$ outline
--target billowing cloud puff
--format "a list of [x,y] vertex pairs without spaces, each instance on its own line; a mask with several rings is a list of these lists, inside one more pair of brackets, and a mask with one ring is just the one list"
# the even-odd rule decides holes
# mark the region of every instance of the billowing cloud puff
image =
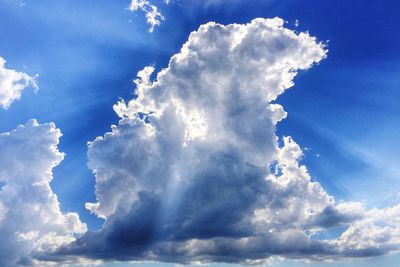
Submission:
[[364,213],[363,220],[359,220],[353,223],[338,239],[329,241],[340,250],[340,252],[348,256],[357,256],[359,257],[381,255],[391,252],[398,252],[400,249],[400,204],[391,207],[380,209],[372,209]]
[[35,79],[35,77],[32,77],[25,73],[16,71],[17,70],[7,69],[5,66],[6,60],[0,56],[0,107],[7,109],[13,101],[20,99],[23,90],[29,87],[33,87],[34,89],[38,89]]
[[[294,85],[293,80],[298,71],[307,69],[327,56],[325,46],[306,33],[297,33],[285,28],[283,19],[256,19],[245,25],[233,24],[225,26],[215,23],[207,23],[191,34],[179,53],[172,57],[167,68],[160,71],[154,81],[150,78],[155,67],[147,67],[138,73],[136,98],[128,102],[121,101],[113,107],[121,119],[111,131],[89,143],[89,165],[96,177],[96,203],[87,203],[86,208],[106,221],[99,232],[89,232],[81,238],[53,254],[54,258],[73,255],[106,260],[152,260],[184,263],[193,262],[242,262],[253,263],[267,260],[272,254],[292,258],[327,259],[382,254],[398,249],[398,220],[379,221],[372,215],[374,211],[366,212],[360,203],[337,203],[318,183],[313,181],[304,166],[299,163],[303,153],[300,148],[290,137],[283,137],[281,146],[275,133],[277,123],[287,116],[282,106],[273,102],[285,91]],[[331,240],[318,240],[314,234],[341,226],[347,229],[339,238]],[[398,208],[389,211],[398,217]],[[374,236],[367,235],[373,230]]]
[[9,266],[30,265],[35,262],[34,258],[36,253],[48,253],[55,250],[58,246],[67,244],[75,239],[75,234],[83,234],[86,230],[86,225],[81,223],[76,213],[61,213],[57,197],[52,191],[49,184],[52,179],[52,170],[65,156],[56,149],[61,134],[53,123],[40,125],[34,120],[30,120],[24,125],[19,126],[14,131],[0,134],[0,181],[2,185],[0,192],[0,266]]
[[[159,10],[158,7],[150,3],[150,1],[146,0],[131,0],[131,3],[129,7],[129,10],[133,11],[140,10],[144,12],[145,14],[146,20],[148,25],[149,24],[150,25],[149,32],[153,32],[155,27],[159,26],[162,20],[163,22],[164,18],[164,17]],[[170,2],[167,0],[164,1],[168,4]]]

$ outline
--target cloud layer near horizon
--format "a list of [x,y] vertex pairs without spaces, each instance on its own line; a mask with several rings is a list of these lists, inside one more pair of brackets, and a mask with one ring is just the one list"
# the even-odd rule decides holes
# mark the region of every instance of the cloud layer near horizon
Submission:
[[[155,67],[147,67],[138,73],[136,98],[128,102],[121,101],[113,107],[121,119],[112,130],[89,144],[89,165],[96,177],[96,203],[87,203],[86,208],[106,221],[100,232],[90,232],[70,245],[59,250],[54,256],[75,255],[93,259],[112,260],[152,260],[184,263],[195,262],[241,262],[254,263],[266,260],[273,254],[290,258],[325,259],[380,255],[399,249],[398,207],[391,208],[392,220],[378,222],[373,211],[365,212],[360,203],[338,203],[316,182],[312,181],[305,166],[299,164],[302,154],[300,147],[289,137],[284,137],[282,147],[275,133],[276,124],[287,116],[282,106],[272,102],[294,84],[293,80],[299,70],[306,70],[326,56],[325,46],[306,33],[296,33],[284,27],[282,18],[269,19],[256,19],[245,25],[207,23],[191,34],[179,53],[172,57],[167,68],[159,72],[154,83],[150,77]],[[330,240],[314,240],[313,234],[337,227],[348,228],[339,238]]]

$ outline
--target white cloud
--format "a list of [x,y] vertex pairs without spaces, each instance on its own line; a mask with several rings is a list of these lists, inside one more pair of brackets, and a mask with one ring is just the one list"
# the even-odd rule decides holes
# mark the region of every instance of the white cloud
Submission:
[[[168,68],[158,73],[157,82],[153,84],[148,79],[154,68],[148,67],[140,72],[136,81],[138,98],[127,103],[121,101],[114,108],[122,119],[119,126],[113,127],[113,132],[91,143],[89,151],[90,165],[98,176],[103,176],[97,185],[100,199],[107,196],[107,201],[101,201],[96,204],[96,211],[101,215],[106,217],[114,213],[118,206],[125,202],[129,208],[135,200],[137,192],[148,186],[152,188],[159,183],[160,175],[170,173],[170,165],[157,165],[153,167],[154,161],[177,161],[176,157],[188,153],[187,157],[199,157],[197,150],[202,149],[211,153],[220,153],[229,149],[234,149],[231,153],[238,153],[244,162],[267,169],[268,164],[275,158],[278,151],[275,133],[275,124],[286,115],[281,106],[277,104],[268,104],[286,89],[293,85],[292,79],[296,74],[295,70],[308,68],[311,64],[322,59],[325,54],[322,44],[317,44],[313,38],[304,33],[297,35],[282,27],[283,23],[281,19],[262,20],[257,19],[246,25],[232,25],[224,26],[212,23],[201,26],[199,30],[191,35],[179,54],[173,56]],[[110,188],[124,186],[125,182],[136,185],[128,187],[136,192],[123,191],[128,195],[121,197],[121,187],[114,194]],[[113,152],[122,156],[119,162],[110,161],[110,153],[102,153],[107,147],[114,148]],[[151,123],[147,124],[137,117],[139,113],[148,115]],[[154,172],[154,183],[147,185],[149,177],[148,171]],[[181,169],[191,169],[196,162],[181,165]],[[115,174],[125,180],[120,183],[113,180]],[[142,167],[144,173],[140,173],[141,178],[134,174]],[[136,162],[129,167],[124,157],[130,157],[128,162]],[[179,168],[176,175],[183,176]],[[170,177],[166,177],[164,182],[169,183]],[[108,185],[106,181],[112,181],[112,185]],[[140,166],[134,166],[141,160]],[[119,172],[127,172],[121,176]],[[104,181],[104,195],[102,190]]]
[[[304,240],[301,244],[310,243],[302,230],[320,227],[315,217],[327,208],[334,206],[334,202],[318,184],[311,182],[305,167],[296,163],[302,151],[290,138],[286,138],[284,147],[278,147],[274,126],[287,115],[279,104],[270,103],[292,85],[298,70],[305,70],[325,57],[324,47],[306,33],[297,34],[283,27],[283,19],[256,19],[245,25],[234,24],[226,26],[215,23],[203,24],[198,31],[192,33],[180,52],[171,58],[168,68],[161,71],[153,83],[149,78],[155,68],[147,67],[140,72],[136,81],[138,98],[127,103],[121,101],[113,107],[121,119],[118,125],[112,127],[112,131],[89,144],[89,164],[96,176],[97,203],[88,203],[87,208],[106,220],[104,229],[97,234],[86,236],[74,246],[69,247],[65,253],[80,253],[85,250],[90,258],[91,250],[118,258],[120,251],[130,250],[126,257],[184,262],[193,261],[224,260],[223,247],[236,251],[238,247],[243,246],[242,255],[232,261],[255,260],[251,258],[250,237],[255,238],[260,244],[266,242],[265,235],[275,241],[282,235],[280,253],[289,253],[299,249],[299,242],[293,248],[293,240]],[[268,166],[277,160],[283,176],[273,178]],[[258,257],[267,258],[271,248],[271,243]],[[148,250],[142,247],[153,247]]]
[[[254,263],[265,261],[272,255],[279,255],[287,258],[320,259],[334,259],[350,257],[365,257],[389,253],[398,250],[398,208],[365,211],[361,203],[349,202],[337,202],[316,182],[312,181],[306,167],[299,163],[303,154],[301,148],[289,137],[284,137],[282,147],[278,143],[279,139],[276,135],[276,124],[287,116],[283,107],[273,102],[285,91],[294,85],[293,79],[300,70],[306,70],[326,57],[326,48],[307,33],[296,33],[283,27],[284,21],[278,18],[270,19],[256,19],[247,24],[233,24],[225,26],[217,23],[207,23],[191,34],[179,53],[172,57],[167,68],[160,71],[153,82],[150,77],[155,67],[145,67],[135,81],[137,98],[127,102],[121,101],[113,107],[121,119],[109,132],[90,143],[88,152],[89,164],[96,177],[96,203],[87,203],[86,207],[93,213],[106,220],[100,232],[89,232],[75,242],[60,249],[52,256],[61,260],[72,255],[105,260],[152,260],[184,263],[195,262],[235,262]],[[319,240],[311,238],[317,233],[328,231],[335,227],[347,227],[346,231],[337,239]]]
[[[140,10],[144,12],[145,14],[146,20],[147,22],[150,26],[149,31],[152,32],[154,31],[155,27],[159,26],[161,22],[165,19],[164,17],[159,10],[158,7],[151,3],[150,1],[146,0],[131,0],[131,3],[129,7],[129,10],[134,11]],[[170,2],[165,0],[166,4]]]
[[378,255],[384,254],[388,251],[398,251],[400,248],[400,204],[391,207],[380,209],[372,209],[366,212],[365,213],[363,219],[354,223],[336,240],[332,241],[332,243],[339,247],[344,252],[351,255],[353,254],[362,256],[372,251]]
[[32,77],[25,73],[16,71],[17,70],[8,69],[5,67],[6,61],[4,58],[0,57],[0,107],[6,109],[15,101],[21,98],[22,91],[29,87],[33,87],[34,89],[38,89],[36,81],[36,76]]
[[53,123],[45,124],[39,124],[34,120],[30,120],[25,125],[21,125],[13,131],[0,134],[0,182],[5,183],[0,192],[0,266],[7,266],[31,265],[35,262],[33,259],[35,254],[53,251],[58,247],[75,240],[75,234],[83,234],[86,230],[86,225],[80,222],[78,214],[70,212],[62,214],[57,197],[51,190],[50,185],[52,178],[52,169],[63,159],[64,155],[58,151],[57,146],[61,133]]

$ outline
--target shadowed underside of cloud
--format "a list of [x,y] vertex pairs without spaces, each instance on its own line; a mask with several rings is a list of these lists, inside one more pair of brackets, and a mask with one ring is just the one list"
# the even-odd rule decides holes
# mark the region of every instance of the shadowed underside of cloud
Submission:
[[32,87],[37,90],[38,88],[35,79],[37,77],[32,77],[25,73],[16,71],[17,70],[8,69],[5,67],[6,61],[4,58],[0,57],[0,107],[6,109],[15,101],[21,98],[22,91],[29,87]]
[[[381,210],[365,211],[360,203],[338,203],[316,182],[312,181],[305,166],[299,164],[302,154],[300,147],[289,137],[285,137],[281,147],[275,132],[276,124],[286,116],[283,107],[272,102],[292,85],[298,71],[307,69],[327,56],[324,46],[306,33],[296,33],[283,27],[283,19],[256,19],[245,25],[234,24],[225,26],[215,23],[207,23],[191,34],[179,53],[172,57],[167,68],[160,71],[154,81],[149,78],[155,68],[147,67],[138,73],[136,98],[128,102],[121,101],[113,107],[122,120],[109,132],[90,143],[88,152],[89,164],[96,177],[96,203],[87,203],[86,208],[106,221],[99,232],[87,232],[83,237],[53,253],[38,255],[40,259],[61,261],[75,256],[103,260],[152,260],[184,263],[195,262],[236,262],[257,263],[266,260],[272,255],[280,255],[287,258],[328,259],[381,255],[398,250],[400,233],[399,224],[400,206]],[[336,239],[316,240],[312,238],[313,234],[336,227],[346,227],[345,231]]]

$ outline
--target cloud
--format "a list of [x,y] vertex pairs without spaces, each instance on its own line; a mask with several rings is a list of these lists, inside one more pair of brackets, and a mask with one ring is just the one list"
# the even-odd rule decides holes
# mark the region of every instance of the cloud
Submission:
[[[0,266],[11,266],[30,265],[36,263],[34,254],[54,251],[58,246],[66,244],[75,240],[75,234],[83,234],[86,230],[86,225],[80,222],[78,214],[70,212],[62,214],[57,197],[51,190],[50,185],[52,178],[52,170],[65,156],[56,149],[61,133],[53,123],[45,124],[39,124],[34,120],[30,120],[25,125],[21,125],[13,131],[0,134],[0,181],[3,185],[0,191]],[[44,262],[38,265],[43,266]]]
[[37,90],[38,88],[36,81],[36,77],[32,77],[25,73],[16,71],[17,70],[8,69],[5,67],[6,61],[4,58],[0,57],[0,107],[5,109],[9,108],[12,103],[13,102],[21,98],[22,91],[29,87],[32,87]]
[[[299,71],[308,69],[326,57],[325,46],[307,33],[297,33],[285,28],[282,18],[256,19],[247,24],[223,25],[211,22],[201,26],[196,32],[192,32],[180,52],[172,57],[167,68],[160,71],[154,81],[150,79],[155,67],[147,67],[140,71],[136,80],[136,98],[127,102],[121,100],[113,107],[121,119],[109,132],[90,143],[88,151],[89,165],[96,177],[96,203],[87,203],[86,207],[93,213],[105,220],[103,228],[97,232],[87,232],[84,236],[48,255],[49,259],[61,261],[74,256],[97,260],[147,260],[183,263],[198,262],[225,262],[258,263],[265,261],[272,255],[294,258],[322,260],[380,255],[398,250],[398,208],[366,211],[360,203],[335,201],[318,182],[312,181],[306,167],[300,164],[303,153],[299,145],[290,137],[279,138],[276,134],[276,124],[287,116],[282,106],[274,102],[278,96],[294,85],[294,79]],[[318,240],[312,236],[344,226],[345,230],[337,239]]]
[[365,213],[363,219],[355,222],[336,240],[331,241],[331,243],[340,248],[341,252],[349,256],[356,256],[361,257],[371,255],[382,255],[394,251],[399,251],[400,247],[400,204],[391,207],[380,209],[372,209],[366,212]]
[[[131,0],[131,3],[129,7],[129,10],[134,11],[140,10],[144,12],[145,14],[146,20],[148,25],[149,24],[150,25],[149,32],[153,32],[155,28],[155,27],[159,26],[161,22],[165,19],[164,17],[159,10],[157,6],[153,5],[150,1],[146,0]],[[165,2],[167,5],[170,1],[166,0]]]

